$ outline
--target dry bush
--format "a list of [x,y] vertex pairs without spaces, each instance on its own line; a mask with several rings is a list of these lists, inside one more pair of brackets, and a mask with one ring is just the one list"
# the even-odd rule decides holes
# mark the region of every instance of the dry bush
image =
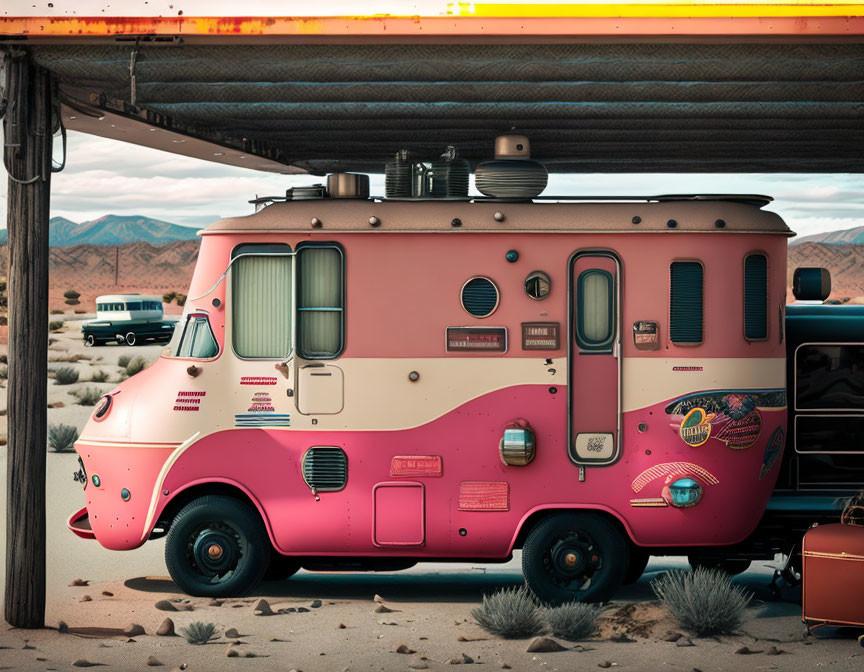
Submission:
[[53,332],[57,332],[63,328],[64,323],[61,319],[56,321],[50,321],[48,325],[49,331]]
[[128,362],[125,368],[128,376],[130,377],[135,375],[141,371],[147,366],[147,362],[144,358],[139,356],[132,359]]
[[50,448],[55,452],[67,452],[73,449],[75,441],[77,440],[79,435],[77,429],[73,426],[62,424],[55,425],[53,424],[48,427],[48,443]]
[[91,382],[103,383],[108,381],[109,375],[108,373],[102,370],[97,370],[91,374]]
[[534,596],[525,585],[518,588],[503,589],[489,596],[484,596],[481,606],[472,610],[472,615],[480,627],[491,634],[507,639],[515,639],[531,637],[544,633],[547,629],[542,613]]
[[745,611],[753,596],[732,583],[731,579],[723,570],[698,568],[694,571],[675,570],[659,577],[650,583],[654,592],[677,622],[680,627],[700,636],[730,634],[740,627],[744,619]]
[[126,368],[132,358],[130,355],[122,355],[118,357],[117,366],[121,368]]
[[163,303],[168,304],[169,304],[174,300],[177,295],[177,291],[173,291],[163,294],[162,300],[163,298]]
[[544,615],[550,631],[554,636],[570,641],[580,641],[589,637],[596,631],[596,622],[600,609],[597,605],[574,601],[555,607],[546,609]]
[[50,312],[50,314],[55,315],[60,315],[64,314],[64,311],[63,310],[55,309],[51,309]]
[[54,376],[57,385],[67,385],[76,383],[79,379],[79,372],[75,369],[71,367],[60,367],[54,370]]
[[215,639],[219,639],[219,634],[216,633],[216,628],[213,623],[193,622],[187,627],[181,629],[181,633],[189,644],[200,645],[206,644]]
[[104,395],[98,388],[92,387],[88,387],[83,389],[73,392],[73,396],[76,396],[78,405],[93,406]]

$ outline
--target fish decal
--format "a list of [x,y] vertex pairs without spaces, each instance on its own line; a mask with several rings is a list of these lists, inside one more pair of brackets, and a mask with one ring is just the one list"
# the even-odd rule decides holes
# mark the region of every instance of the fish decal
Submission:
[[760,471],[759,480],[762,480],[773,468],[777,462],[783,450],[785,435],[783,428],[778,427],[772,434],[767,443],[763,458],[763,463]]
[[758,410],[752,410],[744,416],[731,419],[723,425],[715,435],[716,439],[724,442],[730,448],[734,450],[744,450],[754,445],[760,436],[762,428],[762,418]]

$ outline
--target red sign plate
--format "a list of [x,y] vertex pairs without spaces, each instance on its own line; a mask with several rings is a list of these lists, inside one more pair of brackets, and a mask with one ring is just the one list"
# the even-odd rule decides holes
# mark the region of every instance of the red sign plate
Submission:
[[507,352],[507,333],[505,327],[446,327],[446,347],[448,352],[456,352],[460,351],[471,352],[485,351],[490,352]]
[[560,323],[556,322],[530,322],[521,324],[522,330],[522,350],[558,350],[560,347]]
[[417,455],[415,456],[394,456],[391,461],[390,474],[391,477],[415,477],[420,476],[435,477],[439,477],[443,475],[443,466],[441,456],[427,455]]
[[460,483],[459,502],[459,510],[466,511],[509,511],[509,482],[485,482],[465,481]]

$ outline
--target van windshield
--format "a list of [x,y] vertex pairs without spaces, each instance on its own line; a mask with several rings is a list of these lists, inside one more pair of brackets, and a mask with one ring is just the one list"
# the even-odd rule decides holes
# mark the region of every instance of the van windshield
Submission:
[[197,313],[188,315],[185,324],[175,330],[175,337],[179,330],[180,335],[176,344],[171,346],[171,356],[188,358],[209,359],[215,357],[218,353],[218,345],[210,327],[208,317],[203,314]]

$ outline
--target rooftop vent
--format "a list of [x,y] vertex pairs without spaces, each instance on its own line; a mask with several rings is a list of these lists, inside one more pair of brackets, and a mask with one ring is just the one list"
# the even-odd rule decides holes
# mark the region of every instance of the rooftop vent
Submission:
[[526,135],[507,134],[497,137],[495,143],[495,159],[481,163],[476,167],[475,176],[477,189],[485,195],[496,198],[519,199],[529,199],[539,195],[546,187],[548,180],[548,172],[542,164],[530,158],[530,142]]
[[463,199],[467,197],[469,185],[470,165],[466,159],[457,158],[456,148],[449,145],[440,158],[431,164],[431,195],[435,198],[456,198]]
[[309,200],[322,199],[327,197],[327,190],[323,184],[315,184],[313,185],[299,186],[286,190],[286,200]]
[[368,175],[355,173],[334,173],[327,176],[327,191],[330,197],[336,199],[368,199],[370,191]]

